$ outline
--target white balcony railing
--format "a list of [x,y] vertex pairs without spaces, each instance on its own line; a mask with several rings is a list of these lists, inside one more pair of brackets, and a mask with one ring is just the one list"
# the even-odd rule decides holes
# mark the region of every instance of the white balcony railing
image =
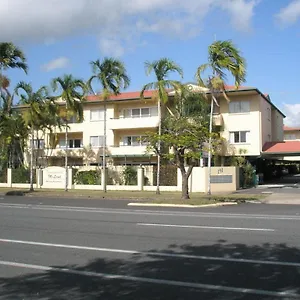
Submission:
[[150,117],[130,118],[123,118],[113,119],[109,120],[109,127],[114,130],[121,129],[130,129],[155,128],[158,126],[159,120],[157,116],[155,117]]
[[150,155],[147,151],[147,146],[114,146],[116,147],[113,146],[109,147],[109,151],[112,156],[124,156],[141,155]]

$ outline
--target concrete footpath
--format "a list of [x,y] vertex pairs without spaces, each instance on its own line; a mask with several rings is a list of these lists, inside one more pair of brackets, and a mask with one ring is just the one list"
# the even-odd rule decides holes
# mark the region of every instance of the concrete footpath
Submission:
[[263,201],[263,203],[270,204],[285,204],[290,205],[288,204],[295,205],[300,205],[300,193],[271,193],[270,195],[266,197]]

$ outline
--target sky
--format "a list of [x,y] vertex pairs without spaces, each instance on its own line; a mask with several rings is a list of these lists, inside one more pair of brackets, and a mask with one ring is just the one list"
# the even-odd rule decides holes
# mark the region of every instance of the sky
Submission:
[[[0,41],[11,41],[18,45],[25,53],[29,66],[28,76],[17,70],[6,72],[11,79],[12,88],[20,79],[31,83],[35,89],[43,85],[49,86],[52,78],[66,74],[72,74],[76,77],[86,80],[91,76],[90,62],[108,56],[116,57],[124,62],[131,80],[129,91],[139,91],[144,84],[153,81],[154,77],[145,75],[144,62],[167,57],[178,63],[184,70],[184,82],[194,82],[195,73],[198,66],[206,62],[208,57],[208,46],[215,40],[232,40],[247,61],[247,81],[244,85],[254,87],[270,95],[272,102],[286,114],[285,124],[291,126],[300,126],[300,49],[300,0],[89,0],[0,0]],[[233,84],[233,78],[227,77],[227,84]],[[171,79],[179,79],[175,76]]]

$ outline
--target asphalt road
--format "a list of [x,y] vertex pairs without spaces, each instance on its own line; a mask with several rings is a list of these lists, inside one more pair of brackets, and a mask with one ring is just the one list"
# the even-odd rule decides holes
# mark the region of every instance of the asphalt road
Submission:
[[241,299],[300,299],[300,206],[252,204],[217,208],[189,209],[179,209],[129,208],[126,201],[104,201],[73,199],[44,199],[21,197],[0,197],[0,299],[33,299],[70,299],[74,300],[85,299],[136,299],[140,300],[161,299],[171,300],[182,299],[224,299],[228,300]]

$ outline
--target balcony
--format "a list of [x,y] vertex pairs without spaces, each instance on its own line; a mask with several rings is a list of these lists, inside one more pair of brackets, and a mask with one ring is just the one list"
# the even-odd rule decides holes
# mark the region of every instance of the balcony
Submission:
[[[44,151],[44,155],[52,157],[64,157],[65,155],[65,148],[58,148],[60,147],[53,149],[45,149]],[[70,148],[66,151],[68,151],[68,156],[71,157],[82,157],[84,156],[82,148]]]
[[109,147],[110,156],[133,156],[138,155],[136,156],[141,156],[145,155],[145,156],[149,155],[152,155],[147,152],[147,146],[113,146]]
[[110,129],[114,130],[123,129],[133,129],[154,128],[158,127],[159,119],[156,115],[155,117],[148,117],[128,118],[122,118],[112,119],[109,121],[109,125]]
[[213,117],[213,122],[215,126],[223,126],[224,122],[223,121],[223,116],[220,114],[214,114]]

